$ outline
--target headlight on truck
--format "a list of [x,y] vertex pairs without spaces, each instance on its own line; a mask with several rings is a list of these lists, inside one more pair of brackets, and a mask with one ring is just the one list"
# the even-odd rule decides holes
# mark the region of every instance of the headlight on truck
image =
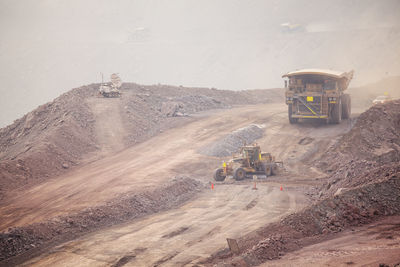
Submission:
[[329,96],[328,101],[336,101],[336,97],[330,97]]

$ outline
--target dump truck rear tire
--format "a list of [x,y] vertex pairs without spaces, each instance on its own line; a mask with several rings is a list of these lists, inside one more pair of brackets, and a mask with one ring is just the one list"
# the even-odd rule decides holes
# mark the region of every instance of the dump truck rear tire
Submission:
[[338,98],[338,103],[334,104],[334,105],[331,112],[331,123],[335,124],[339,124],[341,122],[342,114],[342,103],[341,98]]
[[242,180],[246,177],[246,173],[244,169],[242,168],[237,168],[236,170],[235,168],[234,175],[234,179],[237,180],[237,181]]
[[298,118],[293,118],[292,115],[292,104],[289,104],[288,107],[288,115],[290,124],[294,124],[298,122]]
[[351,112],[351,98],[349,94],[344,94],[342,98],[342,119],[346,119],[350,118]]
[[214,177],[215,181],[224,181],[226,177],[223,173],[223,169],[221,168],[219,168],[215,170],[214,173]]

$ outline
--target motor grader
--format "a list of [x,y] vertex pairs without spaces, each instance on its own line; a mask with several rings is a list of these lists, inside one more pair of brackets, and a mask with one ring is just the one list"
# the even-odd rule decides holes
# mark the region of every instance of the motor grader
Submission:
[[235,156],[229,161],[223,163],[223,167],[219,168],[214,171],[214,179],[217,181],[224,181],[227,176],[232,176],[237,181],[252,177],[254,175],[264,175],[269,176],[277,174],[278,168],[278,164],[282,164],[282,162],[276,162],[274,157],[270,153],[262,152],[260,146],[256,145],[252,145],[248,146],[242,146],[240,149],[240,156]]

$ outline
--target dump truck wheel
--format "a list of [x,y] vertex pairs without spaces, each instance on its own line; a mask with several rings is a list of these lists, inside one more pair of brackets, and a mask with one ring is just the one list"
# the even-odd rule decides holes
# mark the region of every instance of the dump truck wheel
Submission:
[[244,169],[242,168],[237,168],[234,172],[234,179],[237,180],[242,180],[246,177],[246,173]]
[[342,103],[341,98],[338,98],[338,103],[335,104],[332,109],[331,114],[331,119],[330,121],[334,124],[339,124],[341,122],[342,108]]
[[349,94],[345,94],[343,95],[342,104],[342,119],[346,119],[350,118],[351,110],[351,98]]
[[214,177],[215,181],[224,181],[226,177],[227,176],[223,175],[223,169],[221,168],[219,168],[215,170],[214,173]]
[[290,124],[294,124],[298,122],[298,118],[293,118],[292,115],[292,104],[289,104],[288,107],[288,115]]

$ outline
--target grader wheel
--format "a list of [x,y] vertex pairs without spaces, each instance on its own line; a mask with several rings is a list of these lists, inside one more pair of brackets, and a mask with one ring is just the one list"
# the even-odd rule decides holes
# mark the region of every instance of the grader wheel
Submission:
[[214,173],[214,177],[215,181],[224,181],[226,177],[223,173],[223,169],[221,168],[219,168],[215,170]]
[[238,181],[241,180],[242,180],[246,177],[246,173],[244,169],[242,168],[237,168],[234,172],[234,179]]

